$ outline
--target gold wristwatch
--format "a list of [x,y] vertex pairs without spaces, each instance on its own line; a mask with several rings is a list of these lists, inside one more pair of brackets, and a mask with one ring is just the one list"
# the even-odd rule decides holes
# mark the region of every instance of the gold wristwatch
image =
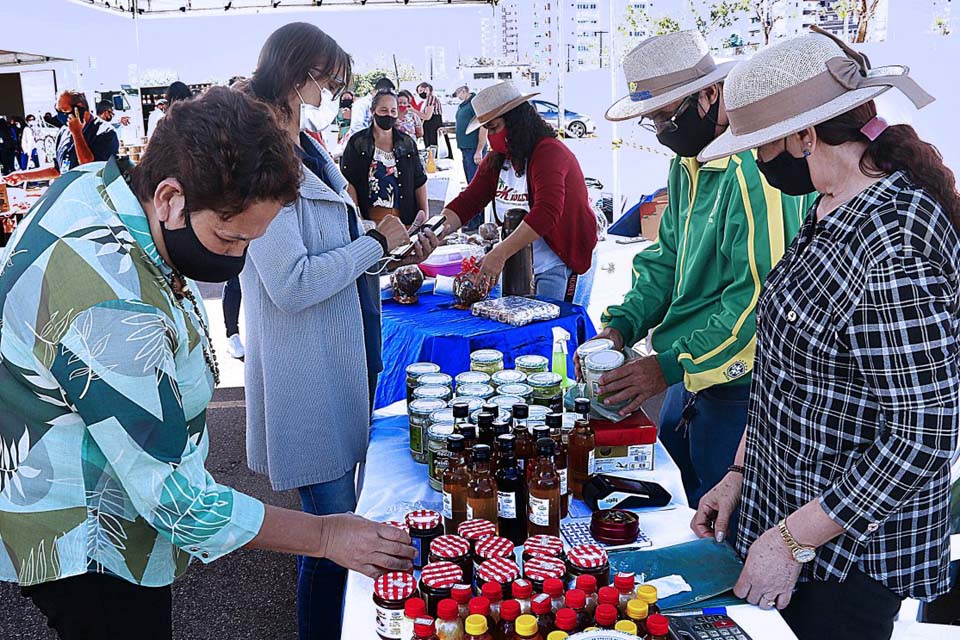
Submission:
[[816,548],[802,545],[796,540],[789,530],[786,524],[786,519],[782,519],[778,525],[778,529],[781,535],[791,552],[795,560],[799,563],[803,564],[813,561],[816,557]]

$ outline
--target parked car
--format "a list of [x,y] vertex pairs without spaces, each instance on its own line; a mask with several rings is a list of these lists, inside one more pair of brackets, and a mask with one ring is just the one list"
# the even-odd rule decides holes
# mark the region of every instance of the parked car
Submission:
[[[570,137],[581,138],[587,135],[593,135],[596,131],[596,125],[590,117],[573,111],[565,108],[565,126],[566,132]],[[544,120],[556,128],[559,128],[559,108],[557,104],[541,100],[530,100],[538,112],[544,119]]]

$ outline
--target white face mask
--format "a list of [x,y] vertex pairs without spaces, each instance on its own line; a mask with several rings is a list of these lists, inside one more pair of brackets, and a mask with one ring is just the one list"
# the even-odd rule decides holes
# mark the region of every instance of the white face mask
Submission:
[[301,100],[300,115],[300,130],[321,133],[333,122],[337,115],[339,106],[334,100],[332,93],[326,88],[321,88],[311,74],[310,78],[320,90],[321,102],[318,106],[305,102],[299,91],[295,89]]

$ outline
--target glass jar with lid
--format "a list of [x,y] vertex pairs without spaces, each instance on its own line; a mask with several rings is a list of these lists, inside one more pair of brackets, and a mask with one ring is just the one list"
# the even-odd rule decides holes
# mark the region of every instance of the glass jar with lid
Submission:
[[447,438],[454,433],[454,423],[434,423],[427,429],[427,461],[430,487],[437,491],[442,491],[442,476],[449,463],[449,453],[447,449]]
[[501,558],[514,559],[515,546],[512,541],[506,538],[497,536],[490,536],[477,542],[472,556],[475,570],[485,561],[496,558]]
[[542,557],[536,556],[525,560],[523,566],[523,571],[524,577],[532,583],[536,593],[543,593],[543,588],[545,580],[554,579],[564,580],[566,573],[566,566],[564,561],[556,557]]
[[374,583],[373,601],[375,606],[377,635],[382,640],[407,640],[402,637],[402,625],[404,618],[404,606],[406,601],[417,596],[417,585],[413,574],[402,572],[390,572],[382,575]]
[[407,401],[408,405],[413,399],[413,391],[418,385],[418,378],[422,375],[430,373],[437,373],[441,370],[439,365],[429,362],[418,362],[410,365],[406,368],[406,379]]
[[597,579],[597,588],[610,585],[610,566],[607,553],[602,547],[592,544],[586,544],[573,547],[567,555],[567,572],[570,583],[573,584],[580,575],[590,575]]
[[598,405],[602,405],[611,411],[617,412],[627,405],[626,401],[612,405],[605,405],[604,401],[610,394],[601,395],[599,380],[603,375],[624,365],[626,360],[625,355],[618,351],[608,350],[593,353],[586,357],[582,367],[583,377],[586,384],[588,397]]
[[463,581],[463,570],[458,566],[450,562],[441,561],[426,565],[421,572],[420,583],[420,592],[427,605],[427,614],[435,618],[440,601],[451,597],[451,591],[453,586]]
[[422,399],[426,398],[443,400],[446,404],[452,397],[452,391],[450,387],[439,385],[425,385],[419,386],[414,390],[414,399]]
[[526,382],[526,374],[515,369],[505,369],[492,375],[491,380],[491,384],[498,389],[501,386],[509,384],[521,384]]
[[534,389],[529,385],[525,383],[503,384],[497,390],[498,394],[514,397],[518,397],[529,403]]
[[428,386],[435,385],[444,386],[453,391],[453,378],[448,374],[440,372],[422,374],[417,380],[418,386]]
[[563,543],[559,537],[543,534],[531,536],[526,540],[522,557],[524,562],[535,557],[555,558],[563,560],[565,556]]
[[480,371],[488,374],[492,376],[495,373],[504,369],[504,356],[502,352],[492,349],[482,349],[473,352],[470,356],[470,371]]
[[580,345],[576,350],[576,352],[582,364],[587,357],[593,353],[609,350],[614,350],[614,345],[613,341],[607,338],[595,338]]
[[409,446],[411,455],[415,461],[422,464],[427,462],[426,437],[426,431],[431,424],[431,417],[433,413],[444,408],[447,404],[439,398],[420,398],[412,401],[409,405],[408,413],[409,427]]
[[545,424],[547,415],[551,412],[549,407],[534,404],[529,407],[527,422],[528,426],[532,428],[532,427]]
[[431,542],[443,534],[442,515],[437,511],[421,509],[406,514],[405,520],[413,546],[416,550],[416,554],[413,560],[414,569],[419,569],[428,563]]
[[520,404],[526,404],[526,400],[517,396],[498,395],[491,398],[490,402],[497,405],[500,409],[501,415],[505,412],[511,415],[513,406]]
[[455,421],[452,408],[448,403],[446,406],[435,411],[430,416],[430,425],[437,424],[448,423],[453,424]]
[[503,595],[503,599],[509,599],[511,594],[511,584],[520,577],[520,569],[514,560],[506,558],[495,558],[484,562],[476,570],[475,585],[477,592],[482,592],[484,585],[491,582],[500,585]]
[[553,411],[562,411],[562,388],[563,380],[562,375],[550,372],[529,375],[527,383],[533,390],[531,403],[536,405],[548,407]]
[[431,545],[430,563],[445,562],[450,562],[460,567],[463,572],[463,582],[472,582],[473,570],[473,564],[471,556],[471,545],[469,541],[455,534],[448,534],[436,538]]
[[465,384],[457,388],[457,398],[476,398],[481,400],[481,403],[493,397],[495,393],[493,387],[488,384]]
[[458,390],[462,385],[479,384],[491,384],[491,376],[485,372],[479,371],[468,371],[460,373],[456,376],[455,381]]
[[459,536],[469,541],[471,545],[471,555],[473,554],[476,543],[486,538],[497,535],[497,526],[493,523],[489,521],[480,519],[468,520],[460,524],[457,532]]
[[515,361],[515,366],[517,370],[523,373],[528,377],[533,374],[549,372],[549,359],[543,356],[537,355],[523,355],[517,357]]

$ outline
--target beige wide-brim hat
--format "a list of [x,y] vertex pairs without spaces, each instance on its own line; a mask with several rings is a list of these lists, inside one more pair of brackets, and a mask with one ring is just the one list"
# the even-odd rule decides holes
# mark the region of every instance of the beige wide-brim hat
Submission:
[[716,63],[710,53],[708,45],[698,30],[687,30],[648,38],[635,47],[623,60],[623,71],[630,94],[613,104],[606,112],[605,119],[612,121],[623,121],[648,115],[723,80],[736,65],[736,61]]
[[505,114],[531,98],[541,94],[538,92],[523,94],[511,81],[506,81],[483,89],[474,96],[472,103],[476,115],[467,126],[466,133],[472,133],[488,122]]
[[724,86],[724,104],[730,124],[727,130],[704,149],[697,158],[702,162],[729,156],[770,143],[829,120],[866,103],[895,86],[920,109],[935,100],[909,77],[907,67],[895,65],[871,69],[869,60],[832,35],[813,26],[813,33],[786,40],[761,50],[751,59],[737,66],[729,75]]

